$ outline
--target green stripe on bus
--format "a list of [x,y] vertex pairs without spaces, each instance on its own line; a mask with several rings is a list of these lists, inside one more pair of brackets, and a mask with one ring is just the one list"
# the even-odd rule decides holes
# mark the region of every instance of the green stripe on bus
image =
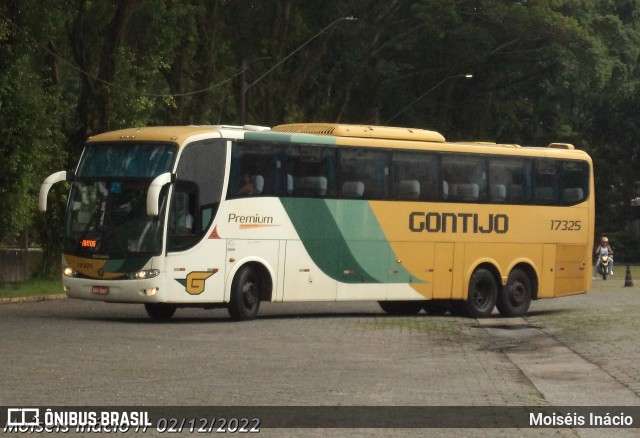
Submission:
[[338,281],[346,283],[421,283],[421,280],[413,276],[401,266],[396,268],[401,271],[391,277],[390,272],[390,260],[395,260],[395,256],[380,227],[367,201],[348,201],[313,199],[280,198],[282,203],[290,218],[307,251],[314,262],[325,274]]
[[305,134],[271,132],[268,131],[264,132],[245,132],[245,140],[273,142],[296,143],[312,144],[335,145],[336,143],[336,138],[332,136]]
[[329,209],[325,200],[319,199],[309,199],[281,198],[282,203],[290,218],[307,251],[314,262],[325,274],[338,281],[349,283],[380,283],[380,281],[368,274],[353,255],[341,234],[340,230]]

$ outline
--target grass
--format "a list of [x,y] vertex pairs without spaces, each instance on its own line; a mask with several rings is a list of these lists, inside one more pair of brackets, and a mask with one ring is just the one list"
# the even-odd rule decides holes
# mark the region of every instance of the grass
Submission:
[[60,278],[36,278],[21,282],[4,284],[0,285],[0,299],[5,298],[26,297],[61,294],[63,293],[62,283]]

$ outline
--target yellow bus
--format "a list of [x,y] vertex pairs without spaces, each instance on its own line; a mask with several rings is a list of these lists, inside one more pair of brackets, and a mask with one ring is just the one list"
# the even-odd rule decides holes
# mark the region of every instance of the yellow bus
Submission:
[[143,304],[151,318],[169,320],[179,307],[227,308],[233,320],[255,319],[261,302],[372,300],[390,314],[445,313],[489,317],[496,307],[503,316],[523,316],[533,300],[585,293],[591,286],[592,237],[594,233],[594,194],[592,161],[588,155],[568,144],[554,143],[545,148],[480,142],[446,142],[442,134],[426,130],[392,127],[310,123],[273,126],[203,126],[134,128],[96,135],[88,140],[75,173],[57,172],[46,179],[41,188],[39,209],[46,210],[48,192],[53,183],[66,180],[71,184],[62,237],[63,286],[69,298]]

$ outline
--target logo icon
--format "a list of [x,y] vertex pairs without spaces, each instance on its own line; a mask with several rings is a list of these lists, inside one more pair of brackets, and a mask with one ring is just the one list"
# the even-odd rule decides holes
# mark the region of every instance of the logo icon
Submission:
[[7,426],[37,426],[40,424],[39,417],[39,408],[8,408],[7,413]]

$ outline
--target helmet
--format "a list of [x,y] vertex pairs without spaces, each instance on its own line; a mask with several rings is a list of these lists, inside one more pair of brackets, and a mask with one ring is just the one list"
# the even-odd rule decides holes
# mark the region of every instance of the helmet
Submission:
[[602,237],[601,241],[604,243],[608,243],[608,238],[606,237]]

